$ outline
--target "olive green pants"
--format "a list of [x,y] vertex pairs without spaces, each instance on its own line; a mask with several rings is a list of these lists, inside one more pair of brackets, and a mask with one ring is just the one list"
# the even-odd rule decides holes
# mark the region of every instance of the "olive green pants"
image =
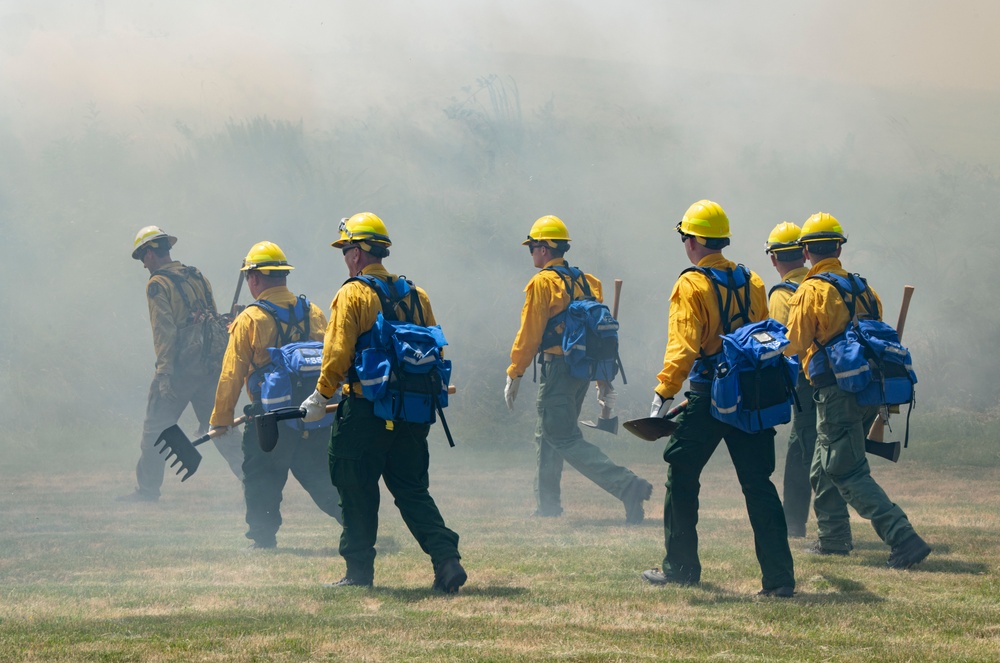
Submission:
[[800,410],[793,407],[791,427],[784,467],[783,480],[783,505],[789,536],[805,536],[810,504],[813,492],[810,480],[810,470],[815,450],[816,432],[816,407],[813,398],[814,389],[804,375],[800,373],[796,389]]
[[387,429],[387,422],[374,415],[372,402],[359,397],[349,397],[341,402],[332,431],[329,453],[329,469],[333,484],[339,489],[343,511],[343,527],[339,549],[347,564],[347,578],[370,584],[374,576],[375,543],[377,539],[380,499],[379,478],[383,479],[406,525],[423,551],[429,555],[435,567],[449,558],[460,558],[458,548],[459,536],[447,527],[429,491],[428,425],[392,421],[392,429]]
[[[186,408],[190,403],[199,423],[198,436],[207,432],[214,404],[217,378],[174,376],[171,381],[173,392],[168,398],[161,395],[157,378],[153,377],[148,396],[147,406],[140,445],[140,457],[136,467],[137,491],[145,497],[159,498],[165,470],[165,456],[155,444],[164,430],[177,423]],[[240,439],[235,435],[227,435],[212,439],[213,443],[238,479],[242,479],[242,468],[243,456],[240,446]]]
[[[302,433],[278,422],[279,440],[272,451],[266,453],[260,448],[256,425],[250,421],[244,426],[243,445],[244,494],[246,506],[247,538],[264,545],[274,545],[282,520],[280,509],[284,489],[290,471],[323,512],[340,521],[341,513],[337,491],[331,483],[326,464],[329,429],[322,428]],[[261,411],[258,406],[253,406],[252,412],[257,415]]]
[[584,400],[590,388],[591,381],[570,377],[568,365],[562,359],[542,363],[537,400],[538,418],[535,435],[537,454],[537,468],[535,484],[535,495],[539,513],[545,515],[557,515],[562,512],[560,486],[564,460],[586,477],[620,500],[625,490],[637,476],[632,471],[611,461],[602,450],[584,439],[578,424]]
[[701,573],[697,530],[701,472],[721,441],[725,440],[745,499],[747,511],[754,534],[755,553],[762,572],[762,587],[769,590],[795,585],[793,562],[787,539],[785,518],[777,491],[770,479],[775,467],[774,428],[751,435],[715,419],[710,415],[710,395],[687,392],[689,403],[677,419],[678,427],[666,446],[663,457],[668,464],[664,510],[664,535],[666,554],[663,563],[663,573],[683,581],[699,582]]
[[854,394],[844,391],[834,385],[815,389],[814,398],[817,414],[817,439],[810,477],[815,495],[815,507],[820,544],[826,550],[850,550],[853,546],[847,505],[853,507],[860,516],[870,521],[879,537],[890,546],[899,544],[913,533],[913,529],[902,509],[892,502],[871,475],[865,452],[866,433],[876,414],[875,408],[863,408],[858,405]]

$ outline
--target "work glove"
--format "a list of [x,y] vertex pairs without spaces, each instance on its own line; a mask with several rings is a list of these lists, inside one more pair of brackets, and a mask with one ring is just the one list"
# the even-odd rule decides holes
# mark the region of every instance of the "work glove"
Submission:
[[312,394],[301,403],[300,408],[305,410],[306,414],[302,421],[306,422],[314,422],[323,418],[326,414],[325,407],[329,399],[323,396],[317,389]]
[[506,403],[508,410],[513,411],[513,406],[518,390],[521,377],[513,378],[507,376],[506,386],[504,393]]
[[173,400],[177,397],[172,387],[171,374],[158,374],[156,377],[157,385],[160,397],[167,400]]
[[654,392],[654,398],[651,405],[650,416],[652,418],[663,418],[671,408],[674,399],[671,397],[666,399],[662,398],[659,394]]
[[615,408],[617,397],[617,393],[614,389],[611,383],[603,381],[598,381],[596,385],[598,394],[597,399],[598,404],[603,408],[608,410],[612,410]]

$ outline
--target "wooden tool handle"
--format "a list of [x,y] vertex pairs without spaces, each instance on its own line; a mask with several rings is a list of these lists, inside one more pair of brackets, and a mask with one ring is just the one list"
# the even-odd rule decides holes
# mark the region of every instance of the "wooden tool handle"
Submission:
[[682,413],[688,404],[688,400],[686,399],[674,407],[669,410],[664,417],[666,419],[672,419]]
[[[904,285],[903,296],[896,329],[899,339],[902,340],[902,335],[906,320],[911,298],[915,289],[912,285]],[[883,418],[883,413],[880,411],[873,422],[867,435],[867,439],[876,442],[883,442],[885,426],[886,422]]]
[[612,309],[612,316],[617,320],[618,316],[620,295],[623,282],[622,279],[614,279],[614,289]]
[[910,302],[915,288],[911,285],[905,285],[896,330],[901,341],[902,339],[903,332]]

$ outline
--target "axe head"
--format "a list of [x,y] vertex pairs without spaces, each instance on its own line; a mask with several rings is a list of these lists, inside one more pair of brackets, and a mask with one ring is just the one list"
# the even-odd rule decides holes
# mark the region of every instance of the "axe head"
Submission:
[[626,430],[646,441],[655,441],[661,438],[671,435],[678,427],[678,423],[670,419],[654,417],[626,421],[623,425]]
[[181,479],[182,483],[198,469],[202,456],[178,425],[173,425],[163,431],[155,442],[153,447],[160,447],[159,452],[163,456],[166,463],[172,456],[176,457],[170,465],[171,469],[179,465],[176,471],[177,476],[185,472]]
[[872,440],[866,438],[865,443],[865,448],[866,452],[886,459],[892,462],[898,462],[902,444],[898,441],[892,442],[885,442]]
[[617,434],[619,425],[619,420],[617,416],[607,418],[598,418],[597,422],[587,421],[579,421],[582,425],[599,430],[605,431],[615,435]]

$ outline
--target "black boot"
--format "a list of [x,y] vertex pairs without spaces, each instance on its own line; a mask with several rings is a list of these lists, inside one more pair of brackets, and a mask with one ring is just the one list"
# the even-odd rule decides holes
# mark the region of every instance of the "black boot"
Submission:
[[467,574],[460,563],[458,557],[448,559],[435,566],[435,577],[432,589],[445,593],[456,593],[462,585],[464,585],[467,579]]
[[650,499],[652,491],[652,485],[646,480],[636,476],[623,492],[621,499],[625,507],[627,524],[639,524],[643,522],[644,518],[643,502]]
[[887,561],[887,567],[894,569],[908,569],[924,560],[930,553],[933,549],[918,535],[914,533],[898,545],[892,547],[890,554]]

